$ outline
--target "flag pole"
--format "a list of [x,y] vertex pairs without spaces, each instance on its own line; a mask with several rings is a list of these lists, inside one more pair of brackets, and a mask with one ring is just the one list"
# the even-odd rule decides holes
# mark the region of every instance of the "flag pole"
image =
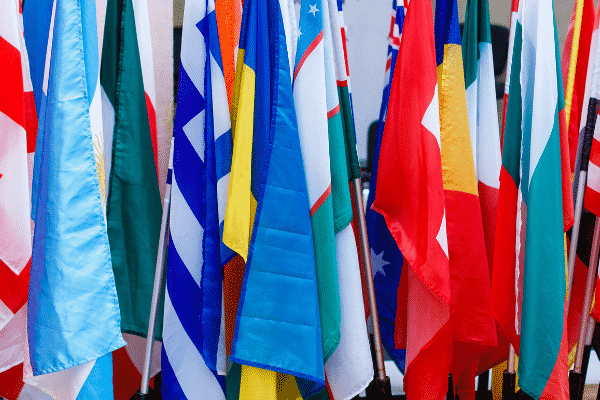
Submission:
[[585,376],[582,372],[582,367],[586,338],[587,334],[586,330],[589,324],[591,303],[593,294],[600,247],[600,218],[596,217],[594,232],[588,270],[583,306],[576,352],[574,369],[569,373],[569,383],[571,399],[577,400],[581,400],[583,396],[583,388],[585,380]]
[[373,334],[373,345],[375,352],[375,362],[376,376],[373,383],[375,384],[374,393],[374,398],[386,399],[391,397],[391,387],[390,378],[386,376],[382,343],[375,294],[369,243],[368,239],[362,189],[362,182],[360,177],[353,180],[355,202],[358,214],[358,225],[364,264],[365,274]]
[[168,235],[168,227],[170,210],[171,185],[173,161],[173,137],[171,142],[169,166],[166,185],[163,208],[161,227],[158,249],[156,264],[150,315],[147,334],[145,355],[142,373],[141,387],[134,397],[135,400],[143,400],[148,398],[150,373],[152,354],[154,343],[155,331],[158,308],[162,285],[166,250],[166,243]]
[[515,364],[515,355],[516,357],[514,346],[513,348],[512,343],[509,347],[509,354],[507,364],[507,368],[503,374],[502,397],[503,400],[513,400],[515,396],[516,381]]

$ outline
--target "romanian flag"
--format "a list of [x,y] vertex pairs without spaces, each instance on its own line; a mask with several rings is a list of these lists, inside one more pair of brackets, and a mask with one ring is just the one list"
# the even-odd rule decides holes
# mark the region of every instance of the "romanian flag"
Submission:
[[438,82],[440,86],[439,98],[442,174],[444,185],[450,272],[452,318],[451,316],[454,343],[452,369],[453,381],[458,382],[467,365],[487,350],[497,344],[496,327],[490,306],[490,280],[477,179],[475,172],[474,155],[477,151],[475,132],[469,133],[469,127],[457,7],[456,0],[438,0],[436,6],[436,41]]
[[[293,99],[291,72],[285,29],[279,0],[245,0],[238,59],[240,67],[237,71],[239,86],[232,108],[237,110],[233,133],[233,157],[223,237],[224,244],[245,258],[246,267],[233,340],[231,360],[244,365],[240,395],[246,398],[263,394],[249,389],[246,384],[276,383],[274,371],[294,375],[324,386],[324,369],[309,198]],[[245,370],[247,375],[265,374],[261,379],[244,379]]]
[[534,0],[521,4],[516,23],[504,146],[492,285],[492,308],[498,321],[509,337],[519,356],[519,384],[522,390],[533,398],[568,399],[568,355],[566,339],[566,281],[564,239],[563,232],[572,225],[573,215],[567,145],[563,110],[564,106],[560,63],[552,2],[548,0]]
[[446,397],[448,375],[452,359],[452,332],[450,320],[450,307],[451,297],[443,179],[441,161],[438,92],[432,10],[430,0],[411,0],[404,25],[403,34],[390,92],[390,99],[378,164],[377,189],[373,208],[384,216],[388,227],[407,263],[403,269],[398,295],[398,311],[396,315],[396,347],[406,349],[406,371],[404,379],[404,388],[408,398],[421,399],[441,399]]

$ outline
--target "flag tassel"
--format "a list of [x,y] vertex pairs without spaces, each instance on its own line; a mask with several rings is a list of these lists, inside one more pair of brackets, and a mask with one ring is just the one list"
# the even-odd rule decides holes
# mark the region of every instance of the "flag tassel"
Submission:
[[354,190],[353,194],[358,214],[358,224],[364,264],[366,281],[373,333],[372,335],[373,345],[375,352],[375,363],[376,377],[371,384],[370,392],[373,393],[373,399],[385,399],[391,397],[391,385],[390,378],[386,376],[383,351],[375,293],[370,252],[370,248],[367,234],[365,213],[362,192],[362,184],[360,176],[353,181]]
[[171,144],[169,168],[165,193],[160,234],[159,241],[152,297],[148,330],[146,341],[146,348],[144,362],[142,372],[142,378],[140,390],[135,395],[135,400],[142,400],[147,399],[149,388],[150,372],[158,308],[161,292],[164,269],[166,250],[165,244],[167,240],[168,232],[168,224],[170,212],[171,180],[173,161],[173,138]]

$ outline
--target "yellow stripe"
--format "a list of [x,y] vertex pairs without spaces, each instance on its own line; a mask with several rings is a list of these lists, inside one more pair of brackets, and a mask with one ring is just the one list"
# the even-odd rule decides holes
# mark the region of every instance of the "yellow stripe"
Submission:
[[578,55],[578,51],[581,31],[582,19],[584,4],[584,0],[575,0],[578,1],[577,6],[575,24],[572,41],[572,45],[570,57],[567,89],[565,105],[566,127],[568,133],[569,128],[571,108],[573,96]]
[[[502,390],[503,374],[507,367],[507,361],[506,361],[496,366],[492,369],[492,392],[494,400],[502,400]],[[515,356],[515,372],[518,368],[518,356]],[[519,389],[518,382],[518,373],[516,376],[516,391],[520,390]]]
[[442,171],[445,190],[454,190],[478,195],[477,184],[468,121],[461,46],[457,44],[446,44],[444,48],[444,61],[438,68],[438,82],[440,82],[439,100],[440,110],[440,126]]
[[[232,115],[236,116],[235,122],[233,148],[232,163],[227,206],[225,215],[223,239],[224,244],[247,260],[248,251],[256,207],[256,201],[251,194],[251,174],[254,104],[255,88],[255,72],[244,63],[238,70],[239,75],[239,90],[235,95],[232,106]],[[243,51],[240,49],[240,59],[243,59]]]
[[241,379],[240,384],[240,400],[303,400],[297,386],[296,381],[292,376],[250,366],[242,365]]

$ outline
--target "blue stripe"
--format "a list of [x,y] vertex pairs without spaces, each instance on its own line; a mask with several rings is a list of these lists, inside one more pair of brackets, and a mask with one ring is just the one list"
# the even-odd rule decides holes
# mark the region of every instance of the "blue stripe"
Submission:
[[202,294],[194,279],[179,256],[176,247],[170,237],[168,260],[168,273],[167,286],[173,307],[186,333],[194,344],[200,354],[203,354],[202,349],[202,333],[200,321],[200,313],[202,298]]
[[80,391],[77,397],[77,400],[114,400],[113,385],[113,366],[112,353],[109,353],[96,360],[92,369]]
[[[313,42],[322,30],[323,26],[322,4],[321,0],[302,0],[301,4],[299,22],[299,28],[302,34],[298,39],[297,46],[297,50],[295,64],[295,69],[297,68],[299,62],[308,48]],[[309,13],[311,6],[317,8],[318,12]]]
[[208,28],[210,33],[208,35],[208,45],[207,47],[217,63],[220,69],[221,74],[223,74],[223,64],[221,54],[219,38],[218,33],[218,29],[216,17],[216,13],[217,12],[213,11],[204,19],[208,19]]
[[443,62],[444,56],[444,44],[461,44],[457,5],[456,0],[436,0],[435,17],[435,31],[436,61],[438,66]]
[[233,147],[233,142],[231,128],[226,133],[217,138],[215,142],[216,153],[217,157],[216,162],[216,174],[218,180],[219,180],[231,172],[231,168]]
[[206,108],[206,103],[204,97],[199,92],[182,65],[180,65],[180,72],[177,99],[177,109],[175,121],[175,127],[182,129],[186,124],[203,110]]
[[179,132],[175,140],[174,147],[173,169],[177,185],[189,207],[200,224],[205,227],[205,206],[201,195],[205,190],[202,177],[205,175],[205,166],[184,132]]
[[175,400],[188,400],[182,390],[179,384],[176,376],[169,361],[167,354],[163,345],[161,356],[161,368],[162,366],[161,375],[162,377],[161,394],[164,399]]

